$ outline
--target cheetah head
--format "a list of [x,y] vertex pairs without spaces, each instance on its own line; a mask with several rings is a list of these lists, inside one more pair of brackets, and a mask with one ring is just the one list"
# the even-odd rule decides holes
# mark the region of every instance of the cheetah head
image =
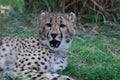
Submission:
[[59,13],[51,13],[45,12],[41,13],[36,19],[35,17],[34,26],[37,27],[38,33],[39,38],[41,43],[43,43],[43,44],[48,46],[51,50],[56,51],[64,51],[68,50],[69,47],[72,41],[72,38],[75,32],[74,33],[75,21],[76,17],[74,13],[65,14]]

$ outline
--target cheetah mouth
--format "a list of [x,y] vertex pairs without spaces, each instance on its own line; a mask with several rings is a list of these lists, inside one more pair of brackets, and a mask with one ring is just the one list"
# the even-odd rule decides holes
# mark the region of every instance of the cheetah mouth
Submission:
[[50,46],[56,48],[58,48],[60,44],[60,41],[56,40],[52,40],[51,42],[50,40]]
[[0,68],[0,72],[4,71],[2,70],[4,69]]

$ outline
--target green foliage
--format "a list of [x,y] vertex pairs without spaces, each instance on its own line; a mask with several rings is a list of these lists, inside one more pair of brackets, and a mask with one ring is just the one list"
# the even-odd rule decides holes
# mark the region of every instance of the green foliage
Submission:
[[45,0],[46,5],[49,9],[50,8],[55,11],[59,9],[58,7],[60,7],[56,4],[57,2],[57,0],[52,1],[54,0]]
[[95,23],[107,21],[111,21],[119,23],[120,18],[118,17],[120,17],[119,12],[120,14],[120,10],[119,6],[120,2],[119,0],[95,0],[97,1],[91,0],[83,0],[85,1],[77,0],[53,0],[55,1],[51,0],[0,0],[0,4],[5,5],[9,5],[13,7],[14,8],[18,8],[18,7],[25,11],[25,12],[34,13],[39,13],[43,11],[51,11],[56,12],[54,11],[59,12],[59,11],[62,12],[74,12],[79,16],[83,16],[80,18],[84,21],[90,22],[89,21],[89,20],[92,21],[96,22]]
[[19,6],[25,1],[23,0],[0,0],[0,4],[3,5],[11,5],[15,7],[15,6]]

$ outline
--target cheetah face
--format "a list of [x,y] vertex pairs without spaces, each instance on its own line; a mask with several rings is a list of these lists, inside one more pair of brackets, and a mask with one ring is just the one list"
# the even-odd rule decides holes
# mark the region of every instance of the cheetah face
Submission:
[[44,44],[46,45],[51,49],[55,51],[64,51],[68,50],[69,47],[71,43],[73,35],[74,35],[74,28],[75,14],[73,13],[68,14],[52,13],[43,12],[40,16],[40,20],[37,22],[41,21],[42,22],[38,25],[36,26],[38,26],[40,41]]

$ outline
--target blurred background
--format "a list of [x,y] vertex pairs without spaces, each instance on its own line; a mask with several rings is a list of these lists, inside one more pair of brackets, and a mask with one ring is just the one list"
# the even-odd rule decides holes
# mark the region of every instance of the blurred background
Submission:
[[[14,37],[12,36],[28,37],[33,35],[36,33],[36,29],[33,27],[32,22],[35,16],[39,15],[42,11],[57,12],[66,13],[73,12],[76,14],[77,18],[76,27],[75,26],[76,32],[76,34],[73,40],[73,42],[70,49],[68,53],[69,64],[66,70],[62,72],[59,73],[61,74],[65,74],[70,76],[76,79],[77,80],[120,80],[120,0],[0,0],[0,35],[3,36],[9,36]],[[7,79],[2,79],[5,80],[9,80]],[[16,80],[20,80],[18,79],[13,79]]]
[[[35,15],[39,14],[44,11],[59,12],[65,13],[74,12],[76,14],[77,18],[77,26],[76,28],[84,31],[89,33],[90,32],[94,29],[99,28],[99,24],[100,25],[110,28],[114,29],[115,28],[119,25],[120,21],[120,0],[53,0],[55,1],[51,0],[0,0],[0,20],[2,27],[7,26],[18,26],[22,27],[23,26],[27,26],[31,25],[31,22]],[[118,30],[118,27],[117,28]]]

